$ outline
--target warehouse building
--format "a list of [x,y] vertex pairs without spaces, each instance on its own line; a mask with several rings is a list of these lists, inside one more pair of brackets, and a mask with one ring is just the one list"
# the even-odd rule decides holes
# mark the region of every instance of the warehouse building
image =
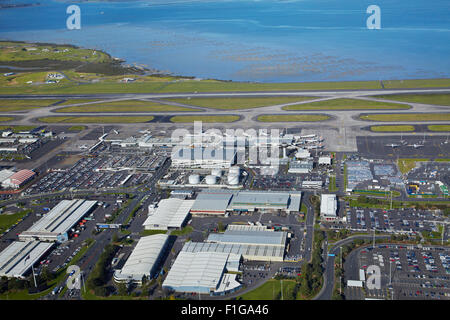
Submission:
[[225,190],[218,190],[216,191],[204,191],[199,193],[190,211],[192,215],[223,215],[225,214],[231,199],[233,196],[233,192]]
[[165,234],[158,234],[149,236],[142,237],[139,241],[131,254],[122,269],[114,271],[114,280],[118,282],[135,283],[142,284],[142,279],[145,275],[149,280],[157,275],[161,260],[167,248],[169,236]]
[[5,276],[9,278],[25,278],[25,276],[29,270],[53,245],[53,243],[49,243],[37,241],[14,241],[4,250],[0,254],[0,277]]
[[231,211],[237,211],[252,212],[257,210],[262,211],[275,211],[280,210],[288,213],[293,212],[297,212],[300,210],[301,198],[301,192],[290,192],[252,191],[240,191],[235,193],[228,208]]
[[50,211],[27,230],[19,234],[19,240],[25,241],[32,240],[65,242],[68,237],[68,231],[80,220],[85,216],[90,213],[97,203],[97,201],[91,201],[79,199],[75,199],[73,200],[63,200],[60,202]]
[[4,169],[0,171],[0,184],[2,184],[12,176],[15,172],[11,170],[7,169]]
[[159,230],[178,229],[182,227],[186,220],[193,205],[196,200],[187,200],[176,198],[167,198],[169,199],[164,199],[159,202],[157,207],[151,215],[147,218],[143,224],[145,230]]
[[334,194],[322,194],[321,197],[320,213],[322,218],[323,219],[327,221],[333,221],[337,219],[337,202],[336,195]]
[[3,182],[2,185],[5,187],[13,188],[17,189],[21,187],[34,178],[36,174],[34,171],[25,169],[19,171],[15,173]]
[[227,273],[227,265],[235,265],[240,259],[240,255],[226,253],[212,252],[190,252],[181,250],[161,287],[179,292],[191,292],[214,295],[221,295],[238,290],[242,286],[236,279],[236,274]]
[[305,174],[310,173],[313,169],[313,161],[311,160],[304,160],[300,161],[292,160],[294,161],[290,161],[289,166],[288,172],[290,173]]

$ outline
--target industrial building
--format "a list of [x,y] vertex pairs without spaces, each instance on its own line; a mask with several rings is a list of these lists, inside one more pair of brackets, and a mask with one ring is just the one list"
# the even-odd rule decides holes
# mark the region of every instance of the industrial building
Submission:
[[231,211],[248,211],[252,212],[256,210],[263,211],[281,210],[287,213],[300,211],[301,197],[301,192],[285,192],[281,191],[277,192],[265,191],[239,191],[234,194],[228,209]]
[[322,218],[323,219],[327,221],[333,221],[337,219],[337,202],[336,195],[334,194],[322,194],[321,197],[320,214]]
[[14,241],[4,250],[0,254],[0,277],[5,276],[9,278],[24,278],[29,269],[53,246],[53,243],[49,243],[37,241]]
[[227,273],[227,265],[234,265],[239,264],[240,255],[227,253],[211,252],[190,252],[181,250],[161,287],[179,292],[193,292],[201,294],[222,295],[239,289],[242,285],[236,279],[236,274]]
[[[176,198],[167,198],[169,199],[164,199],[159,202],[158,207],[154,210],[153,214],[149,216],[143,224],[145,230],[159,230],[178,229],[182,227],[186,220],[191,209],[194,204],[195,200],[187,200]],[[148,212],[151,212],[150,207]]]
[[91,211],[97,203],[97,201],[92,201],[77,199],[72,200],[63,200],[59,203],[43,217],[34,224],[26,231],[19,234],[19,239],[23,241],[31,240],[64,242],[68,237],[68,232],[78,221],[91,212]]
[[294,161],[290,161],[289,166],[288,172],[291,173],[305,174],[310,173],[313,169],[313,161],[311,160],[306,160],[300,161],[292,160]]
[[15,172],[11,170],[7,169],[4,169],[0,171],[0,184],[2,184],[12,176]]
[[193,252],[204,251],[225,252],[239,254],[246,260],[263,261],[283,261],[287,237],[287,232],[275,231],[272,229],[268,229],[264,226],[229,225],[224,233],[211,233],[208,237],[205,243],[191,243],[185,249]]
[[144,276],[150,279],[157,275],[157,271],[161,261],[161,259],[167,247],[169,236],[165,234],[157,234],[155,235],[147,236],[141,238],[121,270],[116,270],[114,273],[114,280],[118,282],[124,282],[128,283],[131,282],[141,284]]
[[216,191],[204,191],[199,193],[190,211],[192,215],[224,215],[233,196],[233,192],[225,190],[218,190]]
[[197,147],[193,148],[187,147],[174,147],[171,155],[172,163],[172,167],[179,168],[229,168],[235,163],[236,155],[236,150],[233,148],[209,148]]
[[21,187],[28,182],[33,179],[36,174],[34,171],[25,169],[17,172],[2,182],[2,186],[16,189]]

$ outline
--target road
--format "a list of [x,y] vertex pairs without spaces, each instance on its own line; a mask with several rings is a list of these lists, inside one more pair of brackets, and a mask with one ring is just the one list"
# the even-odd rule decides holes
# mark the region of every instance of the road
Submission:
[[[334,286],[334,272],[335,274],[334,263],[335,258],[340,252],[340,248],[345,245],[350,243],[356,239],[373,239],[373,236],[369,235],[355,235],[339,241],[333,244],[333,248],[329,251],[324,252],[324,254],[327,254],[327,258],[324,262],[324,272],[323,276],[324,278],[324,282],[321,290],[318,294],[313,300],[331,300]],[[374,238],[379,239],[388,238],[391,236],[377,236]],[[336,256],[328,256],[328,254],[333,254]]]

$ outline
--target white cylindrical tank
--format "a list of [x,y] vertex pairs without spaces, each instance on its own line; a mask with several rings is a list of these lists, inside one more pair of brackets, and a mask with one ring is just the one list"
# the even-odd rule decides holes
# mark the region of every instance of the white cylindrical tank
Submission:
[[237,185],[239,182],[239,175],[235,174],[229,174],[228,177],[227,182],[228,180],[228,184],[233,185]]
[[218,177],[221,177],[222,175],[222,170],[218,169],[214,169],[211,171],[211,175]]
[[190,175],[188,179],[190,185],[191,184],[199,184],[200,182],[200,176],[197,174],[193,174],[191,175]]
[[206,183],[206,184],[211,185],[216,184],[216,179],[218,178],[214,175],[207,175],[205,179]]

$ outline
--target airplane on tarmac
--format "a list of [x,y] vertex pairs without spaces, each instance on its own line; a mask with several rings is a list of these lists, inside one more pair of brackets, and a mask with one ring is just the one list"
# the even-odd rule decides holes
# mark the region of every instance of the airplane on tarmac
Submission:
[[385,146],[394,148],[399,147],[401,146],[397,144],[389,144],[385,145]]
[[411,145],[407,145],[411,147],[418,148],[425,146],[423,145],[417,144],[413,144]]

